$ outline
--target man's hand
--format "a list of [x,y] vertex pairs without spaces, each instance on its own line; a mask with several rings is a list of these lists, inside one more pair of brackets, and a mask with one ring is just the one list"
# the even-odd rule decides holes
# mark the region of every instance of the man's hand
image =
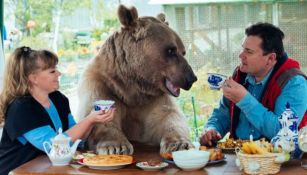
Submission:
[[244,86],[236,82],[231,78],[230,78],[226,80],[222,88],[223,92],[223,94],[226,98],[235,103],[239,102],[247,93],[247,91]]
[[201,135],[200,140],[201,145],[211,146],[215,145],[213,144],[215,143],[222,138],[221,136],[216,130],[212,129],[204,129],[204,130]]

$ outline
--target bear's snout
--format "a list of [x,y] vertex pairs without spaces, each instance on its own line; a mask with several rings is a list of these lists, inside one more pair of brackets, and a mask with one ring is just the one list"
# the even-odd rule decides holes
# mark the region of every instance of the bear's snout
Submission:
[[191,72],[189,72],[186,76],[185,80],[185,84],[183,88],[183,89],[188,90],[190,89],[193,84],[193,83],[197,81],[197,77],[196,76],[193,72],[192,70]]

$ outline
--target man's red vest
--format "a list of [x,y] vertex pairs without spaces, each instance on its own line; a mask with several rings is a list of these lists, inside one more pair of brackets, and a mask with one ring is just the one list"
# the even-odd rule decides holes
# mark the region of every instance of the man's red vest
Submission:
[[[300,71],[300,66],[299,64],[296,60],[289,58],[282,64],[276,69],[278,70],[273,71],[271,76],[269,79],[265,89],[262,96],[261,103],[271,111],[274,111],[275,103],[275,102],[277,98],[280,94],[283,88],[292,77],[296,75],[301,75],[305,77],[304,73]],[[235,137],[235,132],[238,120],[240,114],[240,110],[236,107],[234,103],[230,101],[230,106],[229,106],[231,121],[231,125],[230,129],[231,135]],[[233,78],[235,81],[241,84],[245,81],[246,73],[241,72],[238,67],[237,67],[234,73]],[[307,113],[306,111],[301,122],[299,126],[299,129],[307,125]]]

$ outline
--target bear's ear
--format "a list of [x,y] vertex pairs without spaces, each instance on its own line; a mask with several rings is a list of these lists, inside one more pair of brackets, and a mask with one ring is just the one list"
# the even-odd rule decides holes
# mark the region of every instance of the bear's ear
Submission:
[[166,19],[165,14],[161,13],[159,14],[158,14],[157,18],[162,22],[166,24],[167,26],[168,24],[168,22],[164,20]]
[[129,9],[123,5],[120,5],[118,9],[118,15],[120,22],[124,27],[124,28],[128,28],[132,26],[132,27],[135,26],[136,22],[138,18],[138,13],[136,8],[134,7],[132,7]]

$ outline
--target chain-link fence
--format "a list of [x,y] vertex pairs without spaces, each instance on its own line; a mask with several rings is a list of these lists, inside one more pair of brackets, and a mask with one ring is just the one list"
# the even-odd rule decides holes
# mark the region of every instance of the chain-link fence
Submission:
[[198,77],[198,81],[193,86],[191,90],[181,94],[178,100],[180,106],[186,115],[191,126],[193,126],[193,111],[191,105],[191,96],[195,97],[196,102],[196,114],[199,125],[192,128],[192,137],[196,137],[194,133],[196,129],[200,131],[207,119],[211,114],[214,107],[218,106],[218,101],[222,94],[221,91],[213,91],[209,89],[206,82],[207,72],[218,72],[230,76],[235,68],[239,63],[239,54],[242,48],[242,43],[245,36],[245,28],[257,22],[268,22],[280,27],[284,31],[285,35],[284,43],[285,49],[289,56],[300,61],[303,72],[307,73],[307,61],[306,57],[307,53],[307,0],[294,1],[278,0],[265,0],[261,1],[247,0],[241,1],[229,0],[229,3],[216,3],[180,4],[164,5],[164,11],[170,25],[179,35],[183,41],[186,47],[187,53],[186,57],[196,73]]
[[244,29],[251,24],[258,22],[270,22],[280,27],[284,32],[286,36],[284,41],[285,49],[290,57],[294,58],[300,61],[303,71],[307,73],[307,61],[306,57],[307,53],[307,1],[277,1],[262,1],[221,3],[178,5],[165,5],[164,9],[169,21],[171,27],[175,29],[181,37],[186,47],[188,55],[189,62],[196,71],[208,63],[217,68],[222,70],[225,74],[231,74],[236,65],[239,63],[239,54],[244,36]]

